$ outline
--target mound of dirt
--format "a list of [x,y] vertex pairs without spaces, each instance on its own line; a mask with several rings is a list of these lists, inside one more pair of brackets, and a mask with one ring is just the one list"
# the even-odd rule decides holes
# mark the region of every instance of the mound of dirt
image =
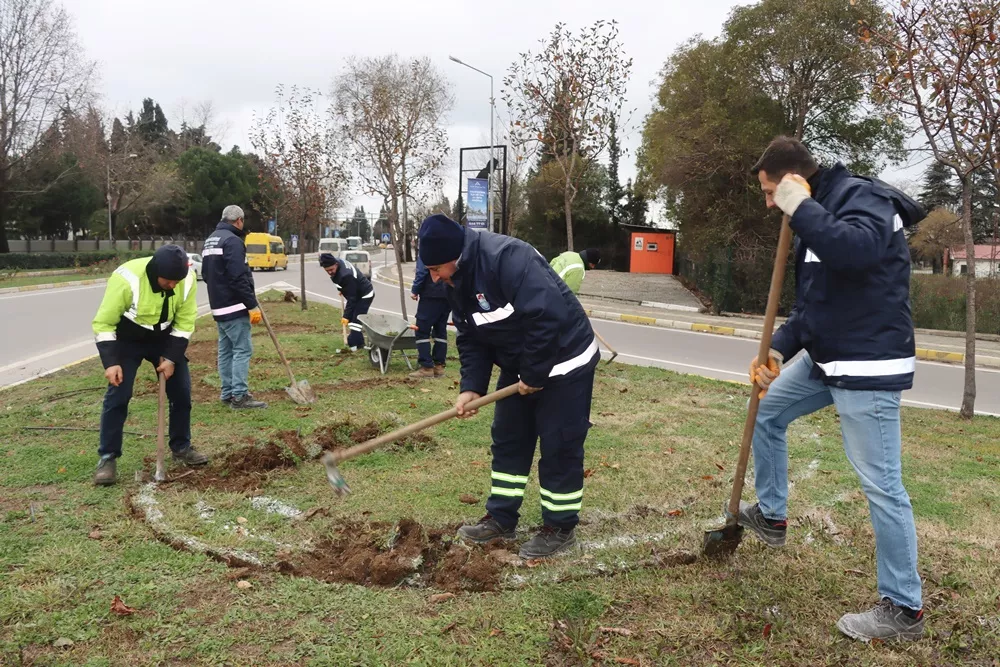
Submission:
[[317,545],[313,551],[294,555],[277,565],[280,571],[297,576],[306,576],[333,583],[349,583],[378,587],[412,586],[436,588],[451,591],[492,591],[498,587],[505,560],[489,557],[490,552],[504,549],[502,544],[471,548],[452,540],[455,528],[428,530],[413,520],[403,519],[395,526],[382,523],[361,524],[355,523],[340,526],[335,534]]
[[[289,450],[298,455],[297,449],[305,453],[297,441],[297,434],[293,431],[285,431],[275,435],[286,444],[282,445],[272,440],[267,445],[260,447],[250,445],[230,452],[218,464],[213,460],[206,468],[194,469],[192,474],[177,480],[177,484],[201,490],[212,489],[247,494],[260,488],[272,471],[296,467],[296,462]],[[296,449],[288,444],[291,437],[296,439]]]

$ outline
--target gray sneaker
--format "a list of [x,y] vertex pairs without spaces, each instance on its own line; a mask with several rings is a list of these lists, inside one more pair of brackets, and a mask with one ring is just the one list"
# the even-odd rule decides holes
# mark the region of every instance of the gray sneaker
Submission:
[[108,486],[113,485],[117,482],[116,467],[116,458],[109,456],[100,458],[93,479],[94,484],[100,486]]
[[208,457],[189,446],[188,448],[179,452],[173,452],[172,455],[173,460],[191,466],[196,466],[205,465],[208,461]]
[[914,641],[921,638],[924,630],[924,617],[921,611],[917,619],[910,618],[902,609],[884,597],[872,610],[855,614],[846,614],[839,619],[836,625],[839,630],[847,636],[867,643],[874,639],[886,641]]
[[[787,522],[783,521],[777,525],[773,526],[768,523],[761,511],[758,503],[750,504],[741,500],[737,523],[745,528],[749,528],[760,540],[770,547],[782,547],[786,544]],[[728,516],[728,504],[724,509],[724,513]]]
[[506,540],[516,539],[516,533],[514,529],[507,530],[494,518],[487,514],[477,524],[471,525],[466,525],[459,528],[457,532],[459,538],[471,542],[479,544],[484,544],[497,539]]
[[563,530],[546,525],[533,537],[520,548],[519,556],[524,559],[538,559],[551,557],[567,551],[575,547],[577,543],[574,529]]
[[233,409],[261,409],[267,407],[267,403],[262,401],[255,400],[251,394],[247,394],[240,397],[233,397],[230,402],[230,407]]

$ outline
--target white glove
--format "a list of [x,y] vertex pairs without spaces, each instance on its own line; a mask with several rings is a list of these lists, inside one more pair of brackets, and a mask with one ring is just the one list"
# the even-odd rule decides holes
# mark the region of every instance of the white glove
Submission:
[[806,180],[798,175],[789,173],[784,176],[779,183],[775,191],[773,199],[775,203],[783,212],[789,216],[793,216],[799,205],[811,196],[811,189]]

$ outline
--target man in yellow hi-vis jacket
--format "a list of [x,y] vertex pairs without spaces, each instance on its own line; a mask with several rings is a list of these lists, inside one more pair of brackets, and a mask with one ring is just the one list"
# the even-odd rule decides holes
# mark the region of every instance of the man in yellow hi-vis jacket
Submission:
[[100,432],[99,461],[93,481],[98,485],[110,485],[116,483],[116,459],[122,454],[122,437],[136,374],[143,361],[148,360],[166,379],[166,391],[169,401],[169,445],[174,459],[190,465],[204,465],[208,458],[191,447],[190,426],[191,402],[191,381],[185,353],[194,328],[197,315],[195,274],[190,272],[187,254],[177,245],[167,245],[158,249],[152,257],[132,260],[120,266],[109,279],[102,302],[92,324],[98,349],[109,385],[104,398]]

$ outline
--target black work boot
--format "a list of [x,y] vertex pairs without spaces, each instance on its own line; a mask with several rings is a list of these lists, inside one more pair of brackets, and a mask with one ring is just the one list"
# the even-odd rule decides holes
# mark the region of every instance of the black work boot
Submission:
[[108,486],[113,485],[117,482],[116,467],[116,458],[112,456],[105,456],[100,458],[93,479],[95,485],[102,486]]
[[514,529],[507,530],[493,517],[487,514],[474,525],[466,525],[459,528],[458,533],[458,537],[466,541],[473,542],[479,544],[484,544],[497,539],[506,540],[513,539],[517,536]]
[[206,464],[208,461],[208,457],[189,446],[189,447],[179,452],[173,452],[172,455],[173,460],[191,466],[200,466]]
[[566,552],[576,546],[575,529],[563,530],[545,524],[539,532],[521,547],[519,554],[522,559],[539,559],[551,557]]
[[[739,525],[750,529],[756,537],[770,547],[781,547],[785,545],[787,533],[787,520],[769,520],[763,515],[758,503],[751,505],[744,501],[740,501],[740,507],[737,521]],[[728,515],[728,505],[723,511]]]
[[259,409],[267,407],[267,403],[262,401],[255,400],[250,393],[240,397],[233,397],[230,402],[230,407],[233,409]]

